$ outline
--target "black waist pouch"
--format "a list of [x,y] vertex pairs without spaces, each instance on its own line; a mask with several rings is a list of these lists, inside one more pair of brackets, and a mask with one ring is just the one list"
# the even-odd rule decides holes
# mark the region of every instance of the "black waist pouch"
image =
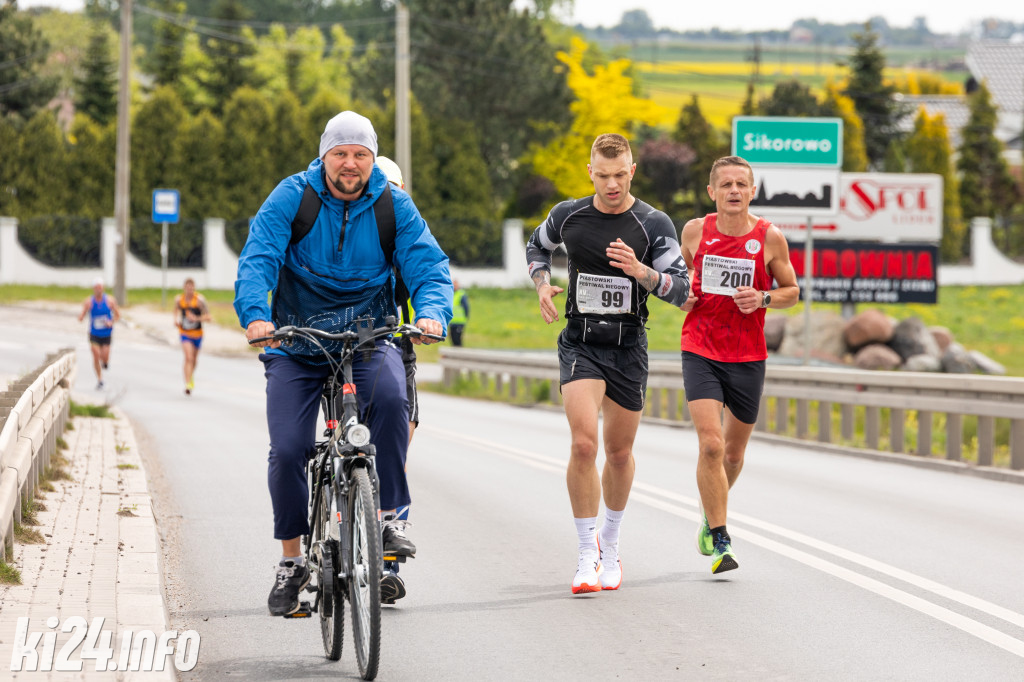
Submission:
[[566,338],[572,343],[586,343],[592,345],[614,347],[634,347],[639,343],[643,335],[643,326],[622,322],[609,322],[591,318],[573,318],[568,320],[566,327]]

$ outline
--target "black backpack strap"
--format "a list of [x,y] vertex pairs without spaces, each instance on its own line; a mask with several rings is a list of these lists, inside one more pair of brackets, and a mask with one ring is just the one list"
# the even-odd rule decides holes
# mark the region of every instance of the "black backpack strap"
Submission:
[[298,209],[291,225],[292,236],[289,243],[293,245],[300,241],[309,233],[317,219],[322,205],[322,201],[315,190],[307,182]]
[[393,265],[397,229],[393,198],[389,182],[373,206],[374,213],[377,225],[380,245],[388,264]]

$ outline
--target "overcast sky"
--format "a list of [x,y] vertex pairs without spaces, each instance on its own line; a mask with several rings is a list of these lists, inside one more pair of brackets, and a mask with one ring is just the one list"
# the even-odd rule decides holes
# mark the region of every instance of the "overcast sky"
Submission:
[[[957,33],[968,29],[972,23],[988,17],[995,17],[1024,23],[1024,2],[1020,0],[954,0],[947,2],[912,0],[844,0],[840,1],[774,0],[733,0],[720,3],[706,0],[575,0],[574,14],[566,19],[571,24],[581,23],[586,26],[616,26],[625,12],[634,9],[645,9],[656,26],[680,30],[717,28],[747,31],[789,28],[795,19],[814,17],[823,23],[863,22],[873,16],[883,16],[891,26],[909,26],[915,16],[925,16],[932,31],[940,33]],[[80,10],[84,4],[83,0],[19,0],[18,7],[53,6],[68,10]]]
[[918,0],[856,0],[813,2],[802,0],[736,0],[723,2],[684,0],[576,0],[574,13],[570,19],[571,24],[581,23],[586,26],[613,26],[619,23],[624,12],[634,9],[644,9],[657,27],[681,30],[719,29],[748,31],[789,28],[795,19],[815,18],[822,23],[863,22],[873,16],[883,16],[891,26],[909,26],[916,16],[925,16],[930,30],[939,33],[957,33],[968,28],[973,22],[990,17],[1002,18],[1019,23],[1024,21],[1024,3],[1020,0],[954,0],[950,2],[922,2]]

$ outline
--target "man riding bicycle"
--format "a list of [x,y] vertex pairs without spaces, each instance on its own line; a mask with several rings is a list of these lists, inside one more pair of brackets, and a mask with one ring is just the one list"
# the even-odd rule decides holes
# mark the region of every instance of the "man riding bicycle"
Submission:
[[[304,172],[285,178],[268,197],[253,220],[239,262],[234,306],[248,339],[260,338],[283,325],[309,326],[335,332],[351,328],[354,319],[368,315],[380,321],[396,313],[392,264],[383,247],[375,214],[385,214],[390,197],[395,221],[393,261],[404,275],[417,316],[416,326],[428,334],[442,335],[452,315],[452,286],[447,259],[407,193],[389,186],[384,172],[374,164],[378,138],[369,119],[347,110],[328,121],[320,141],[319,155]],[[267,604],[272,615],[287,615],[299,609],[299,595],[311,576],[301,552],[301,536],[308,534],[306,460],[314,448],[317,414],[323,385],[331,369],[317,349],[305,342],[283,347],[274,342],[261,356],[267,380],[267,419],[270,441],[268,480],[274,513],[274,537],[282,542],[282,556]],[[408,400],[401,350],[383,340],[371,355],[360,354],[353,367],[360,405],[376,446],[385,553],[411,557],[417,550],[404,534],[405,521],[392,518],[394,510],[411,502],[404,468],[408,441]],[[307,234],[296,234],[294,226],[308,184],[323,203]],[[383,580],[399,580],[396,573]]]

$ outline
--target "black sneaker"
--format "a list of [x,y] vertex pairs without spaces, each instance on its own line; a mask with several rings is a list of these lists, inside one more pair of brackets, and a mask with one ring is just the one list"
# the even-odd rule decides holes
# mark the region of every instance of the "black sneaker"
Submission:
[[395,571],[386,571],[382,577],[380,586],[381,592],[381,603],[387,605],[392,605],[398,600],[406,596],[407,592],[404,582]]
[[416,546],[405,536],[405,528],[410,522],[400,519],[390,519],[383,522],[382,534],[383,542],[383,553],[387,555],[395,555],[409,557],[414,557],[416,552]]
[[310,572],[305,564],[298,566],[291,561],[281,561],[277,567],[275,584],[268,598],[268,606],[270,614],[274,616],[284,616],[296,612],[299,608],[299,593],[310,583]]

